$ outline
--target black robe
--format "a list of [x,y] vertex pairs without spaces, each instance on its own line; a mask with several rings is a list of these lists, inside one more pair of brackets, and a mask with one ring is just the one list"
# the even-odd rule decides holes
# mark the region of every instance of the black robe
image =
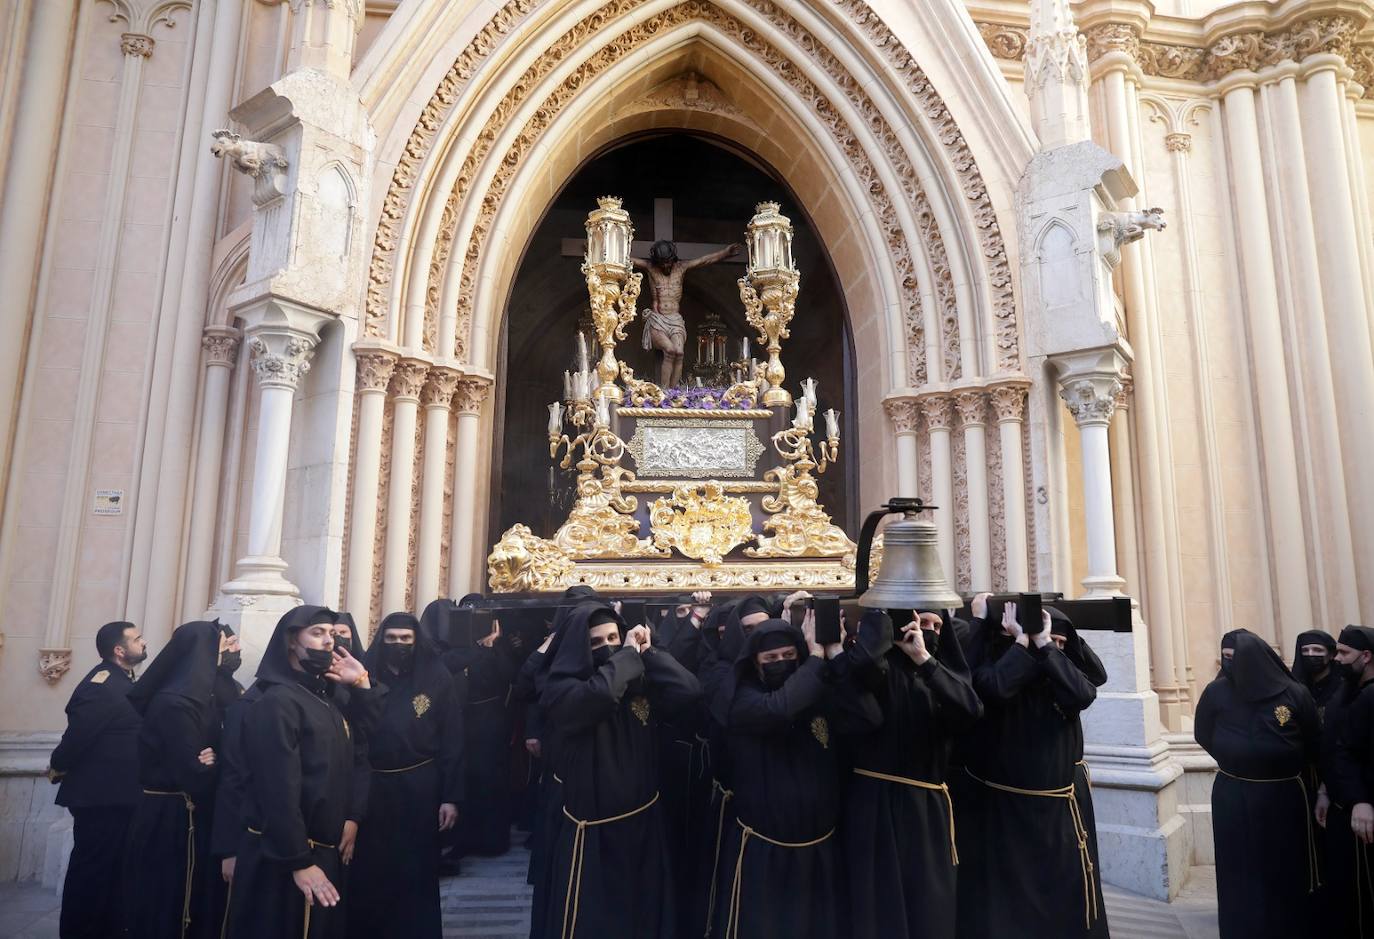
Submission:
[[141,796],[130,823],[124,865],[127,931],[140,939],[173,939],[215,935],[222,924],[206,919],[204,866],[209,864],[209,828],[196,813],[213,802],[218,768],[202,764],[198,757],[203,748],[218,746],[218,724],[211,700],[219,652],[220,624],[196,621],[178,627],[168,644],[129,692],[128,700],[143,716],[138,743]]
[[[956,799],[956,835],[959,857],[957,934],[963,939],[999,939],[1008,935],[1059,939],[1088,936],[1102,911],[1096,904],[1096,872],[1086,848],[1086,833],[1075,796],[1075,763],[1082,751],[1078,715],[1096,698],[1096,689],[1055,645],[1021,647],[985,621],[970,640],[974,687],[985,707],[984,719],[975,726],[964,752],[967,778]],[[997,891],[996,903],[988,899],[992,889]]]
[[317,865],[336,887],[342,876],[338,846],[349,806],[354,754],[349,725],[334,700],[335,686],[291,667],[288,654],[292,631],[309,625],[334,622],[337,614],[318,606],[300,606],[281,617],[257,673],[261,696],[244,711],[242,722],[242,761],[247,773],[242,810],[246,834],[239,842],[227,933],[235,939],[340,939],[344,929],[343,908],[308,905],[293,879],[293,872]]
[[667,653],[651,648],[642,654],[627,648],[614,653],[607,664],[594,668],[589,645],[588,621],[594,613],[613,615],[609,607],[588,603],[571,612],[549,648],[550,671],[541,697],[552,731],[558,735],[557,770],[562,780],[564,822],[559,828],[550,859],[550,887],[541,921],[542,935],[561,939],[650,936],[671,939],[675,935],[672,879],[659,802],[657,748],[660,720],[672,719],[698,700],[699,682]]
[[[387,693],[378,725],[370,735],[371,784],[366,817],[360,825],[350,879],[352,893],[348,923],[350,937],[405,936],[420,939],[439,939],[442,929],[439,889],[439,808],[442,803],[461,804],[464,796],[463,714],[455,682],[413,616],[393,613],[379,624],[366,658],[369,672],[386,683]],[[416,629],[414,660],[406,672],[398,675],[382,662],[385,630],[390,627]],[[460,813],[457,825],[467,823]]]
[[1235,653],[1228,668],[1205,688],[1195,712],[1195,739],[1217,762],[1219,770],[1212,790],[1212,819],[1215,846],[1220,935],[1224,939],[1281,939],[1301,935],[1313,924],[1311,896],[1319,881],[1312,815],[1313,795],[1304,781],[1310,765],[1318,759],[1320,724],[1310,693],[1291,676],[1278,657],[1257,635],[1238,629],[1223,637],[1223,648],[1233,645]]
[[71,811],[73,819],[73,843],[62,894],[60,935],[74,939],[101,939],[118,934],[123,927],[121,882],[124,849],[131,813],[141,796],[138,774],[138,738],[141,718],[126,696],[134,681],[128,672],[104,661],[89,671],[75,689],[66,708],[68,724],[50,760],[53,781],[60,783],[55,802]]
[[1360,803],[1374,803],[1374,681],[1360,685],[1351,684],[1349,700],[1340,705],[1328,704],[1324,719],[1323,744],[1334,743],[1329,761],[1324,748],[1322,762],[1331,803],[1325,831],[1327,866],[1325,873],[1330,887],[1329,902],[1336,915],[1337,934],[1365,939],[1374,935],[1374,848],[1359,841],[1350,827],[1351,811]]
[[972,687],[970,672],[952,632],[940,636],[934,657],[918,667],[905,652],[893,647],[891,622],[884,614],[869,612],[860,622],[857,642],[849,653],[857,678],[874,693],[884,716],[880,730],[851,738],[849,745],[854,771],[849,781],[840,828],[849,884],[850,907],[847,932],[857,939],[951,939],[955,936],[956,880],[952,802],[946,790],[917,786],[915,781],[940,787],[946,783],[952,739],[965,732],[982,716],[982,705]]
[[[845,673],[845,663],[810,657],[800,629],[777,619],[756,625],[739,652],[731,679],[724,684],[730,699],[726,725],[736,820],[724,836],[714,921],[715,935],[724,939],[826,939],[840,935],[844,917],[844,876],[835,835],[841,809],[840,733],[874,731],[883,718],[873,694],[860,690]],[[777,691],[767,691],[757,677],[754,657],[762,642],[779,635],[793,642],[801,664]]]

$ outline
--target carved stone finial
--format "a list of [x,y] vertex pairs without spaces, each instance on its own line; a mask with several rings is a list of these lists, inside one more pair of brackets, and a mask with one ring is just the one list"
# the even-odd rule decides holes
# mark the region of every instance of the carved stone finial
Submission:
[[64,649],[40,649],[38,671],[42,678],[50,684],[55,684],[69,671],[72,663],[72,650]]
[[1024,59],[1025,88],[1030,101],[1034,127],[1042,149],[1049,150],[1091,139],[1088,102],[1089,69],[1086,38],[1077,30],[1068,0],[1031,0],[1031,21]]

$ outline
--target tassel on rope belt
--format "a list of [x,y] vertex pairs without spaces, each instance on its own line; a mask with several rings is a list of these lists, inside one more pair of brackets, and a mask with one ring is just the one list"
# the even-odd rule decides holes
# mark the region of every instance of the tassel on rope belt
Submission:
[[[312,849],[321,848],[333,850],[337,850],[337,845],[326,843],[314,840],[307,837],[308,846]],[[248,826],[247,831],[251,834],[261,837],[263,833],[259,830]]]
[[564,815],[575,824],[575,828],[568,885],[566,894],[563,926],[560,936],[564,939],[570,939],[575,933],[579,907],[581,882],[586,828],[608,824],[624,820],[645,812],[658,801],[659,793],[656,792],[650,800],[639,807],[612,817],[593,820],[580,820],[570,813],[565,805],[562,810]]
[[1304,816],[1306,820],[1308,848],[1309,878],[1309,893],[1313,893],[1321,884],[1318,855],[1313,824],[1313,813],[1310,809],[1307,787],[1301,774],[1275,779],[1260,779],[1241,776],[1226,771],[1218,766],[1218,771],[1223,775],[1233,779],[1250,783],[1278,783],[1297,782],[1302,795]]
[[1095,873],[1085,825],[1075,796],[1073,784],[1051,790],[1034,790],[1015,787],[984,780],[965,768],[965,772],[974,780],[992,789],[1009,793],[1027,796],[1061,799],[1067,802],[1078,843],[1085,896],[1085,927],[1091,929],[1093,923],[1100,915],[1097,906]]
[[744,856],[749,841],[753,838],[757,838],[775,846],[792,849],[802,849],[816,846],[826,841],[834,835],[834,828],[819,837],[805,842],[786,842],[774,839],[760,833],[737,818],[736,820],[742,831],[740,845],[736,861],[736,867],[733,880],[731,902],[725,934],[726,939],[738,939],[738,924],[742,894],[742,877]]
[[191,920],[190,908],[194,881],[195,863],[195,846],[194,842],[195,828],[194,814],[195,804],[188,794],[183,791],[169,791],[145,789],[141,791],[147,795],[167,797],[179,797],[183,799],[186,807],[188,826],[186,856],[186,866],[181,935],[184,937]]
[[708,903],[705,927],[705,936],[709,936],[711,931],[717,892],[717,882],[720,854],[723,836],[724,820],[728,804],[733,797],[733,791],[724,787],[720,781],[713,778],[713,799],[716,792],[721,795],[718,810],[717,828],[713,853],[713,865],[708,896]]
[[955,821],[952,801],[947,784],[943,783],[938,784],[895,775],[891,775],[861,768],[854,768],[853,772],[857,775],[922,789],[942,792],[947,803],[949,820],[949,834],[952,864],[956,866],[959,864],[955,838]]
[[434,762],[433,757],[407,766],[391,769],[373,768],[372,772],[387,774],[397,774],[411,771],[430,764]]

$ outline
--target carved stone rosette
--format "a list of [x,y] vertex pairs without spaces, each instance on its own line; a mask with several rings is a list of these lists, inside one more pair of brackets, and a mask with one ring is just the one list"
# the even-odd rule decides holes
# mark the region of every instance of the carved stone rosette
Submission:
[[573,563],[555,543],[534,535],[526,525],[518,524],[505,532],[488,557],[488,570],[489,584],[494,591],[504,593],[561,590],[575,569]]
[[653,543],[666,554],[670,548],[690,558],[700,560],[708,567],[719,566],[732,550],[755,539],[749,503],[745,498],[726,495],[721,482],[710,480],[703,483],[682,485],[675,488],[670,496],[657,499],[650,505],[650,521],[653,533]]
[[60,649],[39,649],[39,657],[38,670],[41,677],[49,684],[55,684],[69,671],[72,663],[72,650],[64,648]]

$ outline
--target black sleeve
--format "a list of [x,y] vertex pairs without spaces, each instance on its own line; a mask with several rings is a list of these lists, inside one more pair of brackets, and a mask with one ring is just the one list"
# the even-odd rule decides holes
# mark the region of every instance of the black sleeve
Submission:
[[736,691],[728,713],[728,729],[733,732],[761,734],[774,732],[788,725],[802,713],[819,702],[826,693],[825,661],[814,655],[799,667],[778,690],[769,692],[750,684],[741,684]]
[[73,696],[74,700],[68,711],[68,724],[50,758],[50,767],[59,773],[66,773],[73,770],[118,714],[116,707],[119,703],[102,696],[86,694],[84,688],[78,688]]
[[1213,750],[1215,728],[1219,710],[1221,692],[1215,681],[1206,687],[1200,697],[1194,713],[1194,739],[1207,752],[1215,757]]
[[366,816],[369,802],[372,771],[371,767],[368,734],[361,728],[354,726],[351,735],[351,742],[353,749],[353,763],[350,782],[349,803],[346,819],[361,823]]
[[1351,807],[1363,803],[1374,803],[1374,797],[1365,782],[1365,764],[1374,748],[1374,716],[1371,712],[1371,695],[1361,692],[1351,703],[1347,709],[1345,723],[1337,743],[1334,765],[1336,770],[1337,795],[1332,794],[1335,800]]
[[827,692],[823,701],[827,716],[835,732],[843,734],[857,734],[870,732],[880,727],[883,721],[882,711],[874,694],[859,683],[848,653],[843,652],[827,664]]
[[541,699],[547,718],[562,731],[578,731],[590,728],[610,718],[625,693],[629,682],[645,673],[641,654],[631,649],[621,649],[612,656],[609,662],[599,668],[586,680],[565,677],[550,681]]
[[1304,751],[1308,762],[1314,766],[1319,763],[1321,750],[1321,719],[1314,700],[1309,690],[1305,687],[1300,685],[1295,688],[1295,709],[1298,725],[1302,732]]
[[381,719],[388,690],[387,685],[374,681],[370,681],[371,688],[349,687],[341,711],[355,733],[365,738],[375,731]]
[[1031,654],[1038,660],[1041,671],[1050,678],[1054,700],[1066,714],[1078,713],[1090,706],[1096,698],[1096,688],[1083,672],[1062,652],[1052,642]]
[[[173,697],[170,701],[155,703],[156,711],[150,710],[148,721],[154,724],[153,729],[161,743],[161,749],[176,787],[189,795],[194,802],[210,798],[218,775],[218,765],[207,766],[199,761],[200,751],[205,747],[202,710],[196,705],[185,699]],[[171,695],[158,695],[167,699]]]
[[1025,647],[1018,643],[1012,645],[1002,656],[995,661],[981,663],[973,669],[973,686],[976,693],[984,701],[1005,702],[1013,699],[1028,684],[1039,675],[1038,664]]
[[211,854],[220,859],[236,855],[245,827],[243,812],[243,800],[248,781],[247,771],[243,757],[243,721],[250,702],[237,701],[227,709],[221,734],[220,749],[216,757],[221,767],[216,793],[211,839]]
[[952,671],[933,657],[916,669],[917,674],[930,690],[935,700],[940,716],[952,730],[961,730],[969,728],[983,716],[983,705],[969,681]]
[[439,760],[442,780],[442,801],[446,803],[457,803],[463,800],[465,784],[464,759],[464,715],[456,684],[446,681],[442,695],[445,699],[440,706],[440,722]]
[[301,802],[300,713],[292,703],[270,693],[251,706],[244,720],[244,753],[247,765],[251,768],[250,781],[255,802],[262,815],[262,842],[264,855],[271,860],[283,863],[293,870],[305,869],[313,864]]
[[517,674],[513,687],[513,696],[515,700],[530,703],[537,701],[538,695],[535,679],[545,659],[545,654],[536,649],[528,656]]
[[1094,686],[1099,688],[1106,683],[1108,676],[1105,668],[1097,654],[1092,650],[1088,643],[1079,636],[1078,641],[1079,647],[1078,651],[1080,660],[1075,662],[1079,669]]
[[697,678],[669,653],[651,647],[641,654],[649,696],[656,710],[661,709],[666,720],[673,720],[701,699],[701,687]]
[[681,664],[690,671],[696,672],[702,661],[703,642],[700,629],[689,623],[679,623],[678,628],[667,647],[667,651]]

